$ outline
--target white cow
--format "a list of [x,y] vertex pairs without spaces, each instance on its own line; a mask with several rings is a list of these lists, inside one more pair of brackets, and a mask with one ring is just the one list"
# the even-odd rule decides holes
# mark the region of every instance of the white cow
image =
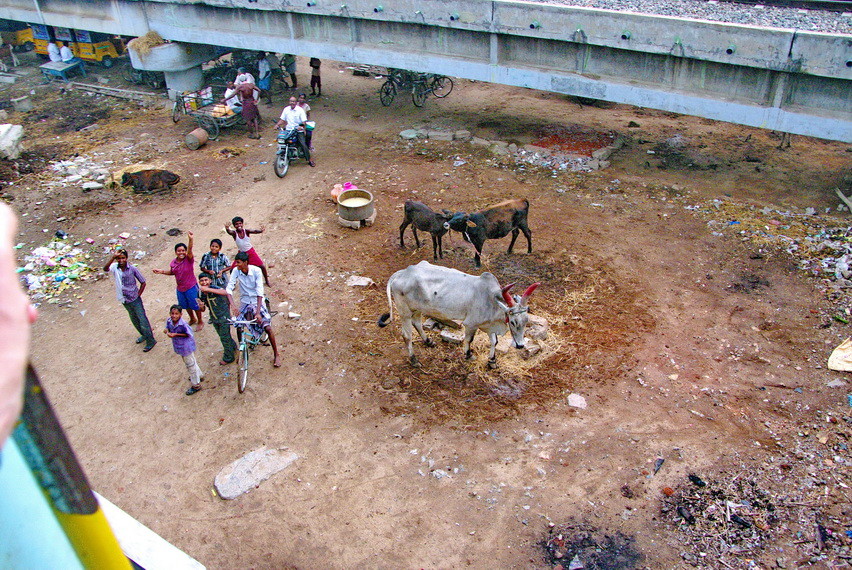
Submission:
[[468,360],[473,356],[470,346],[477,330],[481,330],[490,336],[489,367],[494,368],[496,364],[496,347],[498,336],[505,334],[507,327],[511,332],[514,346],[519,349],[524,347],[524,333],[528,320],[527,299],[540,284],[534,283],[520,296],[508,294],[514,283],[501,288],[495,276],[487,272],[477,277],[449,268],[433,265],[425,261],[393,273],[387,284],[387,292],[390,311],[379,318],[378,325],[384,328],[392,318],[394,303],[401,319],[402,336],[406,340],[411,366],[419,366],[412,344],[412,323],[427,347],[435,345],[425,334],[422,327],[422,315],[463,322],[464,328],[463,352]]

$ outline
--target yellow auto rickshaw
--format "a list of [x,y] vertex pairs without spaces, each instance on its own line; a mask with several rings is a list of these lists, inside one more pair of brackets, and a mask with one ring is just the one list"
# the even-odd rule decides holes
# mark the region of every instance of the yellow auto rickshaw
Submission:
[[10,44],[17,51],[31,51],[35,47],[32,28],[31,30],[29,24],[12,20],[0,19],[0,36],[3,44]]
[[75,56],[85,61],[101,63],[105,67],[112,67],[114,59],[124,54],[126,50],[124,42],[121,38],[103,33],[80,30],[73,30],[61,27],[50,27],[37,24],[31,24],[33,34],[36,54],[48,55],[47,46],[51,39],[57,40],[57,46],[68,45]]
[[84,60],[100,62],[104,67],[109,68],[113,65],[114,59],[124,54],[126,50],[124,42],[121,38],[104,33],[81,30],[74,30],[74,34],[76,41],[71,47],[75,56]]

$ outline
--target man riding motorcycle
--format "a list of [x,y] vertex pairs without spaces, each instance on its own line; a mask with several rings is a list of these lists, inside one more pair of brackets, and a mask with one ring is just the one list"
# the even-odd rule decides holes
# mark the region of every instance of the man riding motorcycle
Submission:
[[310,155],[310,150],[306,142],[305,125],[307,118],[304,109],[298,106],[296,97],[290,97],[288,106],[284,108],[280,117],[276,124],[276,128],[281,129],[296,130],[298,143],[311,167],[316,166]]

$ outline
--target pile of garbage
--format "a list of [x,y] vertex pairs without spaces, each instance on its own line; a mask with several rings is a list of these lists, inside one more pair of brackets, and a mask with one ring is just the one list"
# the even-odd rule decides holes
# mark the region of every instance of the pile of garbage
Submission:
[[88,156],[79,156],[72,159],[58,161],[51,164],[52,169],[60,176],[65,177],[60,181],[56,182],[52,185],[79,185],[84,192],[101,189],[112,182],[112,177],[108,166],[113,164],[113,161],[108,160],[101,163]]
[[706,218],[715,235],[722,235],[727,231],[734,231],[743,239],[757,246],[763,251],[775,250],[785,252],[796,262],[799,267],[813,277],[820,279],[832,292],[849,288],[852,293],[852,226],[842,226],[839,219],[829,216],[831,209],[823,214],[810,207],[801,212],[775,210],[767,207],[759,208],[716,199],[707,203],[684,207],[702,214]]
[[82,281],[90,277],[95,271],[88,263],[91,258],[91,247],[84,249],[80,243],[67,243],[65,233],[60,231],[48,244],[33,249],[23,260],[24,264],[18,271],[32,301],[44,301],[57,304],[59,295],[68,289],[76,286],[77,282]]

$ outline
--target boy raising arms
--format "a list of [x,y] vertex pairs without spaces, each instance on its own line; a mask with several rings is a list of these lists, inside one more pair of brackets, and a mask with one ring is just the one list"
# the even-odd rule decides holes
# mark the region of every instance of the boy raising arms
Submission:
[[223,355],[219,365],[226,365],[235,361],[236,344],[231,335],[230,326],[228,319],[230,315],[229,307],[228,294],[226,290],[214,286],[209,275],[203,273],[198,276],[201,302],[210,310],[210,321],[217,333],[223,348]]
[[[241,251],[235,255],[236,270],[232,271],[226,291],[233,315],[241,320],[246,320],[246,312],[251,309],[257,322],[261,325],[268,335],[273,351],[273,367],[281,367],[277,343],[271,325],[271,317],[264,303],[264,289],[261,269],[256,266],[249,264],[249,254]],[[240,288],[240,304],[234,303],[233,292],[238,283]]]

